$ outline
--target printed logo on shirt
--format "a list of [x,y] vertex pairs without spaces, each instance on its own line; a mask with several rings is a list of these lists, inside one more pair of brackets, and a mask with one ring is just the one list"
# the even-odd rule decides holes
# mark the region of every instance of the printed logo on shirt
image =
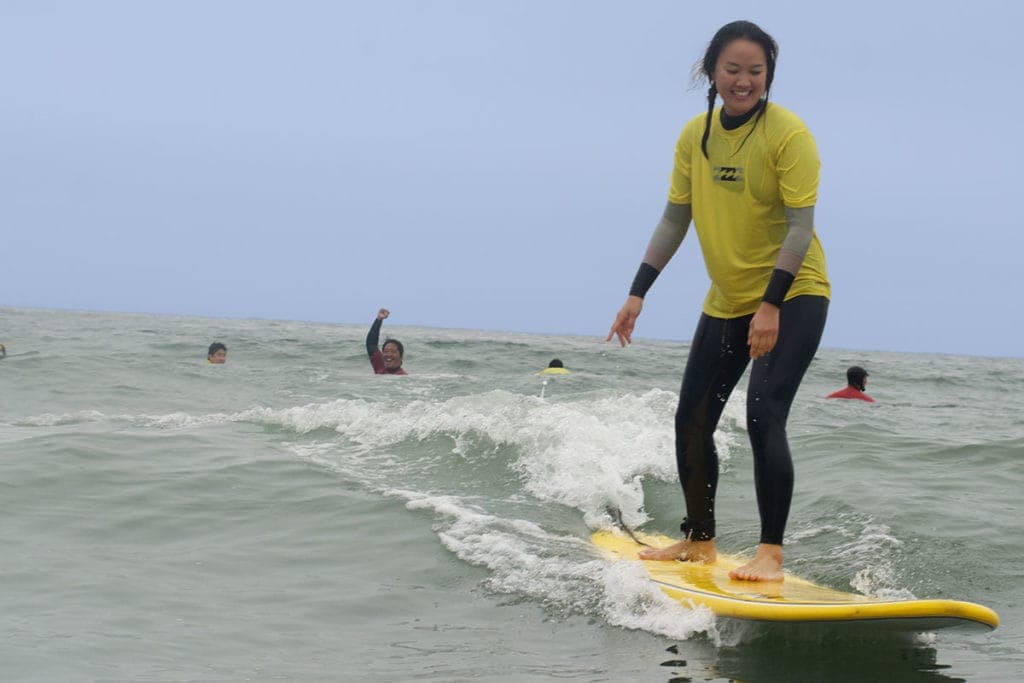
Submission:
[[714,166],[714,177],[715,181],[724,182],[733,182],[742,183],[744,179],[744,169],[740,166]]

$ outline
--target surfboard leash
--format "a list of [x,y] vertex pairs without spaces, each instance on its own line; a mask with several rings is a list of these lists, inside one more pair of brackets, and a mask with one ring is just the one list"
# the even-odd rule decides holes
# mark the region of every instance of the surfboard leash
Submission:
[[607,514],[610,516],[614,525],[623,531],[636,543],[643,546],[651,547],[649,544],[639,539],[624,521],[620,508],[608,506],[606,509]]

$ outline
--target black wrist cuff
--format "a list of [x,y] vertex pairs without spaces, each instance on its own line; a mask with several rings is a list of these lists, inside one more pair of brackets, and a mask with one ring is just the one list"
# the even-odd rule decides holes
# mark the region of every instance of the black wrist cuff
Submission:
[[629,295],[643,298],[655,281],[659,274],[658,270],[649,264],[645,263],[641,263],[639,267],[629,291]]
[[770,280],[763,297],[763,301],[780,307],[782,304],[795,278],[794,275],[782,269],[777,268],[773,270]]

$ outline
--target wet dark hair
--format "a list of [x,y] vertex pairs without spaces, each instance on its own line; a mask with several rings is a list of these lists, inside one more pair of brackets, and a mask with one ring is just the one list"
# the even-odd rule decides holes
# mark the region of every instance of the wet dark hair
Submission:
[[707,143],[710,132],[713,112],[718,92],[714,80],[714,71],[722,51],[729,44],[738,39],[746,39],[759,45],[763,48],[766,58],[766,82],[763,102],[754,119],[754,127],[764,115],[771,87],[773,82],[778,52],[778,45],[772,37],[757,25],[749,21],[739,20],[725,25],[718,30],[710,42],[702,59],[694,69],[696,79],[706,78],[709,83],[708,96],[708,108],[701,145],[704,156],[708,159]]
[[395,339],[386,339],[381,348],[385,348],[389,344],[394,344],[397,348],[399,352],[400,357],[404,359],[404,348],[401,342]]
[[551,360],[548,366],[550,368],[563,368],[564,366],[561,360],[556,358],[556,359]]
[[213,342],[209,347],[208,353],[208,357],[221,350],[227,351],[227,346],[220,342]]
[[856,388],[861,391],[863,391],[865,387],[865,379],[869,376],[866,370],[857,366],[851,366],[847,371],[848,384]]

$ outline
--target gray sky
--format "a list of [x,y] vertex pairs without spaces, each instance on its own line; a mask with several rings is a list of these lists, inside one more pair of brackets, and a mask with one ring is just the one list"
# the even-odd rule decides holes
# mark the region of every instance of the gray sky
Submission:
[[[405,0],[346,2],[0,0],[0,305],[368,323],[381,305],[391,308],[393,324],[604,336],[625,294],[665,201],[674,144],[684,121],[703,110],[703,91],[691,89],[690,71],[717,27],[739,17],[756,21],[781,44],[772,98],[802,116],[817,139],[823,167],[816,219],[834,289],[824,346],[1019,357],[1024,230],[1019,214],[1022,140],[1020,30],[1024,4],[1013,2],[693,2]],[[689,340],[708,284],[696,240],[691,234],[648,296],[636,336]]]

